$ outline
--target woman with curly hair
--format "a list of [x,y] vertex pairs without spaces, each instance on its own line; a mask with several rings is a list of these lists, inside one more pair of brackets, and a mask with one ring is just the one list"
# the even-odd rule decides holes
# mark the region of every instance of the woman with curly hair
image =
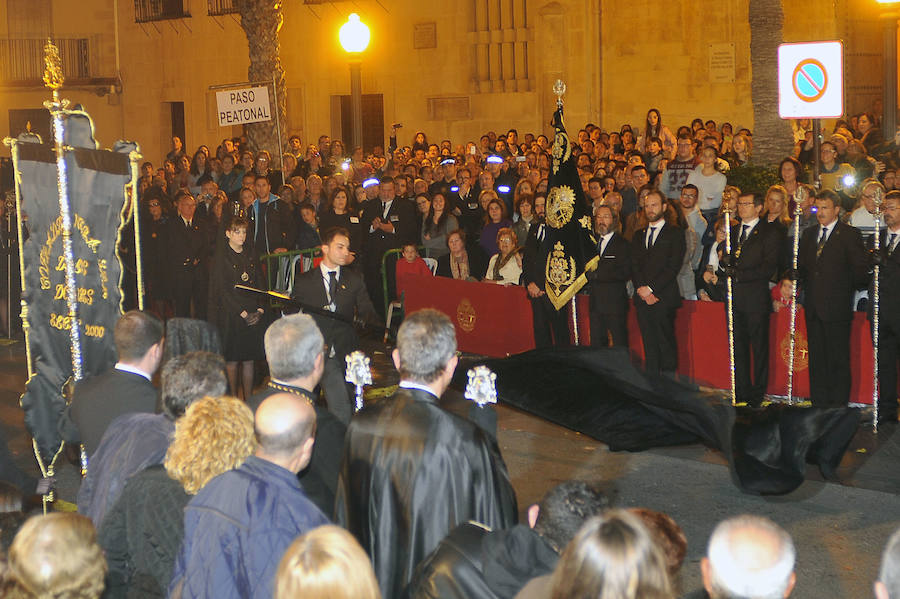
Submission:
[[353,535],[338,526],[326,525],[317,528],[297,538],[284,553],[277,571],[275,599],[292,599],[296,597],[307,599],[382,599],[370,560]]
[[103,591],[107,565],[93,525],[87,517],[78,514],[60,512],[31,518],[25,523],[17,534],[10,548],[7,567],[0,590],[0,596],[9,599],[98,599]]
[[167,452],[164,465],[150,467],[129,479],[119,499],[104,519],[99,531],[99,541],[106,553],[110,565],[108,597],[164,597],[171,578],[174,562],[184,534],[183,510],[191,498],[213,478],[229,470],[239,467],[255,449],[253,414],[244,402],[234,397],[225,396],[216,398],[207,397],[192,403],[183,416],[176,421],[174,438]]

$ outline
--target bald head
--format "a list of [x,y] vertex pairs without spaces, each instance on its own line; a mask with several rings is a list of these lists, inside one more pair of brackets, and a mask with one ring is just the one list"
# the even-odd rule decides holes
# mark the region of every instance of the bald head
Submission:
[[713,599],[732,597],[763,598],[778,598],[787,597],[793,589],[795,553],[793,542],[787,532],[772,521],[762,517],[745,515],[726,520],[718,525],[711,536],[708,549],[708,557],[703,560],[703,573],[705,586]]
[[300,396],[288,393],[278,393],[270,396],[261,403],[255,414],[255,435],[258,443],[257,456],[296,472],[304,468],[308,463],[314,440],[316,421],[316,414],[310,403]]

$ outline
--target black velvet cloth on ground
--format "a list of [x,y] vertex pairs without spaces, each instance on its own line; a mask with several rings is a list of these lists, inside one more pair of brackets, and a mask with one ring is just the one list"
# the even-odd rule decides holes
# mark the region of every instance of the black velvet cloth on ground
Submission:
[[465,387],[467,368],[483,363],[497,374],[498,400],[604,442],[613,450],[641,451],[649,448],[699,442],[723,452],[728,460],[734,482],[742,491],[753,494],[786,494],[799,487],[804,480],[806,463],[816,464],[826,479],[834,479],[836,469],[859,424],[859,410],[806,408],[773,405],[763,409],[732,407],[720,394],[700,391],[693,385],[663,377],[651,377],[635,368],[626,350],[582,348],[539,349],[502,359],[468,361],[457,370],[456,383]]

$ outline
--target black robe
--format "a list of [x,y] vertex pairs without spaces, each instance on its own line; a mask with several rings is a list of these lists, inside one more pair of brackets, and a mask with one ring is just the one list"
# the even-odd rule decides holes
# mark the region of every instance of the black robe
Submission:
[[436,397],[426,391],[400,388],[392,397],[364,409],[355,416],[349,425],[335,504],[335,520],[356,536],[371,558],[383,597],[400,597],[417,564],[434,549],[455,526],[473,519],[493,529],[509,528],[517,522],[517,510],[514,490],[496,442],[480,427],[441,408]]

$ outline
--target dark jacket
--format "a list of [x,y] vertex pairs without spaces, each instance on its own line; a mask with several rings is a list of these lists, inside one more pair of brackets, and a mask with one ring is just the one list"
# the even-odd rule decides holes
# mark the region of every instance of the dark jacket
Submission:
[[201,217],[195,214],[190,227],[187,227],[182,217],[177,215],[167,221],[165,231],[165,262],[170,273],[172,269],[201,267],[206,268],[209,254],[209,235],[207,229],[207,222]]
[[71,404],[63,413],[59,425],[59,431],[63,440],[72,444],[83,443],[89,457],[95,452],[109,424],[121,415],[134,412],[154,413],[157,406],[157,392],[149,380],[137,374],[120,370],[114,368],[108,372],[82,381],[76,385]]
[[242,466],[215,477],[190,501],[184,512],[185,535],[180,552],[176,560],[168,594],[184,598],[221,598],[272,597],[279,558],[296,537],[328,522],[327,518],[304,494],[295,474],[275,464],[251,455]]
[[[360,344],[352,322],[355,316],[364,321],[373,321],[377,320],[374,308],[367,292],[362,276],[355,270],[340,266],[336,292],[332,299],[335,306],[335,314],[343,318],[342,320],[316,314],[312,315],[328,345],[334,348],[336,357],[343,361],[344,356],[357,349]],[[329,304],[321,267],[316,267],[308,271],[296,274],[294,281],[293,298],[303,304],[319,309],[324,308]]]
[[589,284],[591,310],[608,314],[624,314],[627,310],[627,294],[626,285],[631,276],[631,248],[629,242],[618,233],[614,233],[607,244],[602,255],[600,255],[596,270],[587,272],[587,277]]
[[515,524],[517,513],[514,490],[496,442],[478,426],[440,408],[437,397],[423,390],[400,388],[392,397],[366,407],[355,415],[349,425],[335,504],[336,520],[354,535],[373,560],[373,566],[383,597],[399,597],[411,578],[416,565],[433,550],[452,529],[471,519],[493,528],[510,528]]
[[778,229],[761,218],[742,245],[739,241],[742,229],[741,223],[733,226],[731,232],[732,249],[731,253],[735,271],[733,286],[734,310],[755,313],[770,312],[772,305],[769,283],[778,268],[781,241]]
[[133,413],[121,416],[110,424],[97,449],[91,456],[87,473],[80,486],[77,497],[78,511],[92,520],[98,529],[102,523],[107,511],[117,501],[128,478],[148,467],[162,463],[174,433],[174,423],[164,414]]
[[[388,250],[401,247],[404,242],[416,243],[418,239],[416,214],[413,205],[408,201],[396,197],[392,202],[386,219],[383,218],[383,206],[381,201],[377,198],[366,203],[360,218],[360,225],[364,238],[363,249],[367,256],[374,252],[370,257],[380,263],[383,253]],[[369,230],[375,217],[381,217],[383,221],[389,221],[394,227],[394,234],[386,233],[378,228],[371,232]]]
[[180,483],[170,478],[161,464],[145,469],[129,479],[123,492],[104,519],[98,531],[98,542],[104,550],[109,568],[104,598],[114,599],[128,597],[138,598],[163,597],[171,579],[173,566],[184,535],[184,520],[183,511],[190,499]]
[[[294,249],[296,241],[296,228],[292,206],[280,199],[275,194],[270,194],[268,201],[261,204],[257,198],[249,212],[251,226],[248,232],[247,239],[253,242],[253,249],[260,255],[271,253],[280,247],[289,250]],[[260,230],[260,226],[264,226],[264,230]],[[261,219],[264,223],[256,222]]]
[[429,556],[420,563],[407,590],[407,596],[412,599],[512,599],[530,579],[552,572],[559,558],[557,552],[534,530],[524,525],[517,525],[507,530],[490,531],[472,522],[461,525],[452,531]]
[[546,230],[550,226],[543,222],[534,222],[529,230],[529,232],[524,244],[523,259],[522,285],[527,287],[531,283],[535,283],[536,286],[543,291],[545,286],[545,268],[547,252],[542,247],[542,242],[538,239],[542,231],[546,236]]
[[[650,248],[645,248],[646,228],[639,230],[634,236],[631,243],[632,263],[632,280],[636,290],[645,285],[650,287],[663,306],[673,309],[681,305],[681,296],[677,282],[677,277],[682,266],[686,248],[685,235],[681,228],[666,223],[657,231],[654,243]],[[637,307],[647,306],[636,292],[633,300]]]
[[[346,426],[325,407],[313,404],[316,415],[315,443],[309,465],[297,475],[305,494],[323,513],[330,514],[333,510],[339,470],[346,432]],[[261,403],[268,397],[281,391],[271,386],[267,386],[247,400],[247,404],[255,413]],[[293,389],[311,398],[315,397],[311,392],[294,386]]]
[[801,236],[799,250],[799,268],[803,287],[805,291],[804,309],[826,322],[843,321],[852,319],[852,301],[855,290],[865,286],[868,278],[866,253],[860,231],[837,220],[819,256],[816,256],[818,239],[821,230],[820,226],[809,227]]

